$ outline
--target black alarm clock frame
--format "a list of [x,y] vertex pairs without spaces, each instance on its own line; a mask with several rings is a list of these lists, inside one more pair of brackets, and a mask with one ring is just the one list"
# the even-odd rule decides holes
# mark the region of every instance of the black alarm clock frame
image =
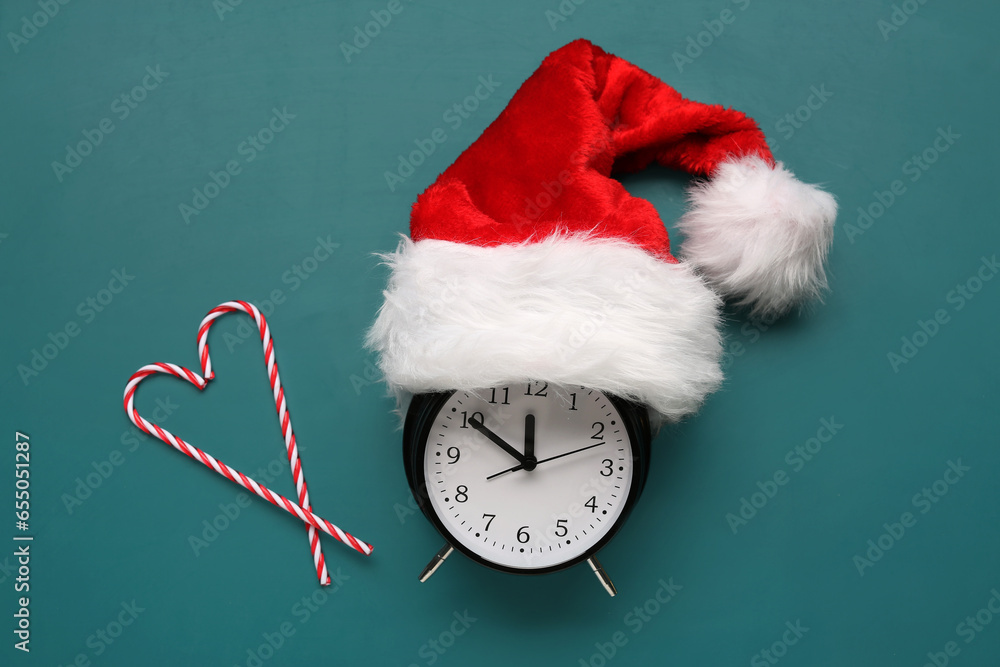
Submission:
[[[617,590],[595,555],[622,527],[641,494],[649,471],[651,432],[647,408],[626,399],[584,387],[550,387],[545,382],[509,383],[477,392],[449,391],[414,395],[408,408],[403,431],[403,456],[407,480],[419,508],[447,542],[420,574],[419,581],[426,581],[456,548],[473,561],[494,570],[525,575],[546,574],[587,562],[609,595],[614,596]],[[496,539],[492,551],[487,547],[495,514],[483,513],[482,521],[474,527],[472,515],[451,514],[461,501],[474,493],[469,484],[456,487],[446,483],[448,463],[458,463],[468,447],[458,446],[467,443],[506,452],[511,467],[486,476],[486,481],[513,473],[537,475],[536,469],[551,470],[546,480],[559,480],[557,466],[546,465],[549,460],[576,461],[576,469],[589,464],[582,458],[600,462],[599,475],[610,471],[606,494],[595,493],[583,509],[592,512],[591,532],[580,526],[575,535],[569,532],[566,519],[549,526],[548,535],[571,538],[566,540],[570,558],[558,555],[564,541],[548,542],[548,553],[537,555],[541,563],[527,565],[511,561],[523,557],[533,530],[528,524],[519,528],[507,554],[506,542],[498,552]],[[535,457],[535,419],[544,425],[543,432],[567,428],[572,423],[589,430],[582,434],[570,433],[559,441],[573,441],[584,446],[564,446],[559,450],[541,448]],[[524,414],[524,439],[499,436],[494,430],[510,433],[513,427],[499,428],[496,417],[505,423]],[[598,415],[573,421],[565,415]],[[463,433],[461,443],[450,434]],[[430,471],[438,479],[427,479]]]

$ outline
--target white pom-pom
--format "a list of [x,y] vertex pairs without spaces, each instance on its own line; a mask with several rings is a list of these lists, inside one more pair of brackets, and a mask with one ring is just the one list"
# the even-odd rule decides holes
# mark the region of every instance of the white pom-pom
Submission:
[[819,296],[827,285],[824,264],[832,239],[837,207],[834,197],[817,186],[801,182],[779,162],[773,168],[759,157],[745,157],[721,163],[710,180],[694,184],[688,193],[692,208],[679,220],[679,227],[686,236],[681,252],[719,292],[743,305],[750,305],[757,316],[782,314],[798,303]]

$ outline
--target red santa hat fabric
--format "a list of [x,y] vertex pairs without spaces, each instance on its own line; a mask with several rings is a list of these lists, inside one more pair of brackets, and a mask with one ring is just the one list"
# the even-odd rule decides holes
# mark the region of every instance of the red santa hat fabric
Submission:
[[[400,395],[454,389],[471,390],[532,379],[597,388],[648,404],[655,418],[676,419],[695,410],[720,381],[719,297],[728,297],[761,313],[776,315],[821,292],[826,284],[824,265],[837,208],[832,195],[798,180],[780,163],[776,163],[756,122],[738,111],[691,101],[652,75],[586,41],[579,39],[552,53],[517,92],[497,120],[416,200],[411,217],[411,235],[386,259],[392,271],[384,303],[368,337],[390,386]],[[630,195],[611,174],[641,169],[653,161],[703,178],[689,189],[691,207],[678,223],[685,237],[678,260],[671,252],[667,231],[651,202]]]

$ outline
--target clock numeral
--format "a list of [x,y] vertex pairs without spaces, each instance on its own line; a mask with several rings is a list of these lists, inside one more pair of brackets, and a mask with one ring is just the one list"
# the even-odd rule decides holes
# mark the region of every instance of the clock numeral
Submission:
[[[461,428],[465,429],[470,427],[468,425],[468,420],[469,416],[467,411],[462,411],[463,422]],[[480,412],[477,411],[472,413],[472,418],[477,419],[480,423],[484,423],[484,415]]]
[[526,391],[524,395],[526,396],[530,396],[532,395],[540,397],[547,397],[547,392],[548,384],[546,381],[541,388],[533,394],[531,390],[532,386],[532,383],[528,383]]
[[495,519],[496,515],[492,514],[484,513],[483,516],[484,519],[488,517],[490,517],[489,518],[484,529],[484,531],[488,531],[493,520]]
[[459,485],[456,489],[455,500],[460,503],[465,503],[468,499],[468,494],[467,496],[468,487],[464,485]]
[[599,440],[603,440],[603,434],[605,427],[603,422],[594,422],[591,427],[595,429],[595,433],[591,437],[591,439]]
[[570,409],[570,411],[576,411],[577,409],[575,406],[577,395],[576,393],[571,393],[570,395],[572,399],[572,403]]
[[529,526],[525,525],[518,529],[517,534],[517,541],[520,543],[526,543],[529,541],[530,537],[526,530]]
[[586,507],[590,508],[592,513],[595,513],[597,508],[596,503],[596,496],[592,496],[585,504]]
[[613,473],[613,461],[610,459],[604,459],[601,464],[606,467],[601,469],[600,474],[603,476],[611,476]]
[[[503,401],[499,404],[504,405],[509,405],[509,388],[504,386],[503,391],[504,392]],[[488,402],[491,404],[497,404],[496,397],[496,388],[492,388],[492,393],[491,400]]]
[[460,452],[459,448],[455,446],[452,446],[447,449],[447,455],[451,460],[448,461],[449,464],[453,464],[457,462],[460,458]]
[[568,520],[564,519],[557,520],[555,534],[558,537],[565,537],[568,533],[568,527],[564,524],[568,523]]

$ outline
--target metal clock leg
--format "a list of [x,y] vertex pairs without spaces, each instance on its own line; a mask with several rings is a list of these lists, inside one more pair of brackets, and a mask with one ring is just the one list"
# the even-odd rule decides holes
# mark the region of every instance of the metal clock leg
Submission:
[[591,556],[587,561],[594,573],[610,596],[614,597],[617,592],[615,587],[600,563],[595,556]]
[[444,561],[454,551],[454,547],[447,542],[435,555],[422,571],[419,577],[419,581],[423,583],[433,575]]

